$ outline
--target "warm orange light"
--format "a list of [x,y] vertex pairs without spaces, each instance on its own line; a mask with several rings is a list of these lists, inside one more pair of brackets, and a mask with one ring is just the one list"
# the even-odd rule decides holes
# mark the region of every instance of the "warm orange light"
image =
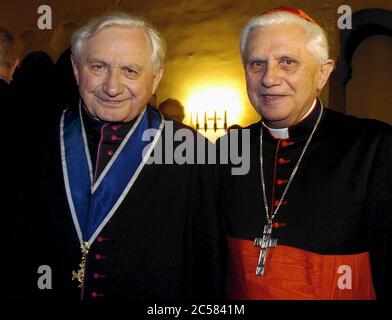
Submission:
[[209,129],[213,126],[213,119],[216,111],[217,122],[218,128],[223,128],[225,110],[227,115],[227,126],[239,122],[241,111],[241,95],[240,90],[233,86],[215,85],[210,86],[205,86],[193,89],[185,101],[186,113],[185,123],[195,126],[197,118],[200,126],[204,128],[205,116],[206,115]]

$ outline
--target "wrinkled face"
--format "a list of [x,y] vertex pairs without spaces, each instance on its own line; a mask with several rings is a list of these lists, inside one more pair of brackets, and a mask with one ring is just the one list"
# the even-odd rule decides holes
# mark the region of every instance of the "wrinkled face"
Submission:
[[267,125],[273,128],[284,128],[298,123],[310,108],[315,98],[326,82],[333,67],[333,60],[328,60],[325,64],[320,65],[307,47],[309,37],[300,25],[294,24],[280,24],[256,29],[251,31],[246,49],[246,54],[244,62],[248,95],[252,104]]
[[91,115],[104,121],[115,122],[126,122],[135,118],[144,108],[155,91],[163,73],[162,69],[154,73],[151,59],[152,47],[144,30],[135,27],[111,26],[101,30],[85,42],[82,47],[80,61],[72,60],[73,68],[81,97]]

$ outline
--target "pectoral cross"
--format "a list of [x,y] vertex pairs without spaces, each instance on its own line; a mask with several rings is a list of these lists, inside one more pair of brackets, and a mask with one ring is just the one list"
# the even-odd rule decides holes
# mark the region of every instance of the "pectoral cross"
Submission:
[[90,248],[88,242],[83,242],[81,249],[82,253],[81,263],[79,265],[80,269],[77,272],[73,271],[72,272],[72,280],[77,280],[79,283],[78,288],[82,288],[84,283],[85,272],[86,268],[86,262],[88,253]]
[[272,227],[272,223],[269,223],[264,226],[263,237],[261,238],[255,238],[254,245],[254,246],[258,246],[261,248],[260,251],[259,258],[256,270],[256,275],[259,276],[264,274],[265,268],[265,263],[267,251],[267,248],[276,247],[277,243],[277,239],[275,239],[271,238]]

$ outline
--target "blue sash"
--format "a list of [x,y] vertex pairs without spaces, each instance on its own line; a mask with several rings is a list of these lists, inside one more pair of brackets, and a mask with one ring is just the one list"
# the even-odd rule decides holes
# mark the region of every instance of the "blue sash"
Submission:
[[[78,111],[68,109],[63,112],[61,123],[61,150],[64,180],[69,206],[81,245],[85,241],[91,245],[97,236],[119,206],[134,183],[160,137],[164,122],[158,111],[151,107],[147,107],[140,115],[95,183],[92,180],[92,169],[85,131],[83,124],[81,112],[81,104]],[[148,129],[156,129],[152,142],[142,140],[143,132]],[[147,150],[143,155],[143,150],[150,144]]]

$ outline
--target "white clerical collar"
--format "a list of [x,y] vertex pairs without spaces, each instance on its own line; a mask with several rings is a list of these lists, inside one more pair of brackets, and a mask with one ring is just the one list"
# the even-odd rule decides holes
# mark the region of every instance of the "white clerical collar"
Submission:
[[285,139],[289,138],[289,135],[288,128],[279,128],[277,129],[271,128],[264,124],[264,122],[262,122],[262,125],[269,130],[270,134],[276,139]]
[[[287,128],[279,128],[277,129],[268,127],[262,120],[262,125],[269,130],[270,134],[276,139],[288,139],[289,137],[289,129]],[[299,122],[300,122],[310,115],[312,111],[313,111],[315,107],[317,102],[317,98],[316,97],[311,107],[305,115],[301,118]]]

